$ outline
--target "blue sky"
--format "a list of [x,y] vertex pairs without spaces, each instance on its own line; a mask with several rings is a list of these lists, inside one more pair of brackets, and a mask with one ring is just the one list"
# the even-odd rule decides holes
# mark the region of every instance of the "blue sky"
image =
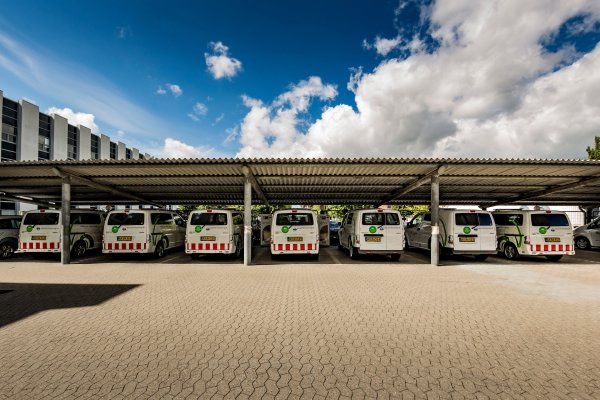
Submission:
[[[5,3],[0,18],[0,88],[8,98],[31,98],[42,110],[71,108],[75,121],[89,121],[92,117],[99,131],[160,156],[479,156],[583,157],[585,146],[573,147],[573,139],[592,143],[593,132],[600,133],[599,106],[594,99],[598,87],[596,45],[600,38],[600,12],[595,1],[575,1],[568,5],[537,0],[522,4],[511,0],[501,1],[494,7],[459,0],[431,2],[407,1],[259,1],[165,2],[131,1],[82,2],[78,1],[25,1]],[[210,68],[211,56],[224,56],[228,64]],[[576,80],[582,89],[577,93],[562,84]],[[578,121],[576,130],[563,121],[571,118]]]

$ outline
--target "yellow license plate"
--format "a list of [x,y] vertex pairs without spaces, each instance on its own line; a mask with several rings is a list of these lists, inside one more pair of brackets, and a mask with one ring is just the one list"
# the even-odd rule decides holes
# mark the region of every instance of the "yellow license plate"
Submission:
[[475,237],[459,237],[459,242],[475,242]]
[[31,236],[31,240],[46,240],[46,236],[41,236],[37,235],[39,236]]
[[287,241],[290,242],[299,242],[303,241],[303,239],[302,237],[294,236],[289,236],[291,237],[287,237]]
[[381,237],[366,236],[365,239],[366,242],[381,242]]
[[545,242],[560,242],[560,238],[556,237],[546,237],[545,240]]
[[216,241],[216,236],[201,236],[200,239],[202,241]]
[[132,236],[117,236],[117,241],[132,241]]

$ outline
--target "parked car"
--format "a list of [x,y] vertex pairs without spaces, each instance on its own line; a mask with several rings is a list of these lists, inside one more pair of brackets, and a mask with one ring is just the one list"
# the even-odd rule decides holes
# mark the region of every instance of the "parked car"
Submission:
[[329,229],[330,241],[330,245],[339,245],[339,237],[340,223],[336,221],[329,221]]
[[7,259],[12,257],[18,248],[19,229],[21,222],[21,216],[0,216],[0,259]]
[[316,212],[309,209],[290,209],[276,211],[273,215],[271,227],[271,254],[272,258],[277,255],[286,254],[307,254],[312,255],[314,259],[319,259],[319,232]]
[[188,219],[186,233],[186,245],[185,252],[194,258],[201,254],[235,254],[236,257],[241,257],[243,253],[244,240],[243,236],[244,226],[244,222],[242,213],[236,210],[216,209],[192,211]]
[[[480,210],[446,209],[439,209],[439,232],[440,252],[450,254],[472,255],[479,260],[485,260],[489,255],[496,254],[496,228],[490,212]],[[416,215],[408,224],[406,230],[406,241],[407,247],[416,247],[426,249],[431,249],[431,212]]]
[[508,259],[515,259],[521,255],[543,256],[552,261],[558,261],[565,255],[575,255],[572,226],[566,213],[561,211],[547,210],[496,210],[493,214],[497,229],[498,243],[498,251]]
[[343,219],[339,232],[339,239],[340,247],[347,250],[351,258],[355,259],[361,254],[382,254],[389,255],[394,260],[399,260],[404,249],[404,227],[401,215],[398,211],[387,209],[362,209],[349,212]]
[[[19,252],[28,253],[60,253],[63,241],[61,232],[62,216],[60,210],[45,210],[28,211],[24,216],[20,227],[19,238]],[[80,257],[90,250],[101,248],[103,226],[106,214],[101,211],[77,209],[72,209],[70,213],[70,251],[74,257]]]
[[574,240],[575,246],[579,249],[588,249],[592,247],[600,247],[600,217],[587,224],[579,227],[574,230]]
[[153,254],[159,258],[163,256],[166,250],[184,245],[185,239],[185,232],[186,226],[185,222],[177,213],[159,210],[117,210],[109,213],[104,226],[103,253],[115,254],[130,253],[146,253]]

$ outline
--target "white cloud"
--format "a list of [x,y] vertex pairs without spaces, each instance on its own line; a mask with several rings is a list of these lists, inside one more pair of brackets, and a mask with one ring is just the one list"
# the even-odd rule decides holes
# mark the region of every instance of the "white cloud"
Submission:
[[125,136],[125,132],[122,130],[117,130],[117,132],[116,132],[118,137],[121,138],[123,138]]
[[166,85],[167,87],[175,97],[179,97],[183,92],[180,86],[176,84],[172,84],[168,83]]
[[196,122],[200,120],[199,119],[196,115],[192,113],[188,113],[187,116],[191,119]]
[[193,109],[194,113],[198,115],[202,115],[203,116],[207,114],[208,110],[207,106],[204,103],[198,102],[194,105]]
[[600,2],[547,0],[480,2],[465,0],[439,0],[426,12],[432,27],[430,33],[441,45],[432,53],[425,52],[420,37],[407,37],[399,46],[414,49],[406,57],[382,61],[370,74],[359,69],[353,71],[347,86],[355,93],[355,107],[343,104],[326,108],[315,122],[309,123],[304,118],[305,102],[318,96],[310,92],[294,102],[293,89],[281,95],[271,105],[248,97],[243,99],[249,110],[239,127],[241,148],[237,156],[379,156],[559,157],[585,157],[585,147],[600,130],[600,46],[571,65],[574,56],[572,48],[566,47],[555,53],[548,53],[540,44],[558,30],[563,23],[572,17],[586,15],[586,26],[593,26],[592,21],[600,21]]
[[75,126],[80,125],[90,128],[92,132],[97,133],[99,132],[99,128],[95,122],[95,116],[92,114],[79,112],[75,112],[69,108],[63,108],[51,107],[45,112],[50,115],[55,114],[59,115],[67,119],[70,124]]
[[384,38],[377,36],[373,44],[367,43],[369,42],[363,39],[363,47],[367,49],[375,49],[378,54],[382,56],[385,56],[402,43],[402,40],[400,36],[390,39]]
[[166,138],[164,142],[164,146],[161,153],[163,153],[158,156],[166,158],[197,158],[210,157],[214,150],[211,148],[201,146],[195,147],[172,138]]
[[120,26],[116,28],[116,33],[118,38],[120,39],[124,39],[130,36],[132,36],[132,30],[130,26]]
[[168,92],[166,90],[159,86],[155,93],[159,95],[164,95]]
[[238,74],[242,68],[242,64],[239,60],[229,56],[229,48],[219,41],[220,42],[212,42],[208,45],[211,47],[211,52],[205,52],[205,58],[206,64],[209,71],[214,78],[218,80],[224,78],[230,79]]
[[225,115],[224,113],[221,113],[214,121],[212,124],[212,126],[218,125],[217,124],[221,121],[222,121]]

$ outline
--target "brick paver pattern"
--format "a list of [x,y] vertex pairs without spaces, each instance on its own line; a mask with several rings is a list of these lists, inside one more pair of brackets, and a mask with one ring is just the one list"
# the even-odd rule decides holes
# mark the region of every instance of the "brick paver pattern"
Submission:
[[[62,266],[51,263],[0,263],[0,289],[15,290],[0,295],[0,313],[6,320],[23,315],[0,328],[0,399],[74,398],[253,398],[338,398],[517,399],[521,398],[600,399],[600,265],[541,264],[537,265],[497,265],[489,262],[467,266],[435,267],[403,264],[242,266],[195,263],[184,265],[118,263]],[[104,297],[101,285],[133,285]],[[38,287],[23,284],[52,284],[37,298]]]

